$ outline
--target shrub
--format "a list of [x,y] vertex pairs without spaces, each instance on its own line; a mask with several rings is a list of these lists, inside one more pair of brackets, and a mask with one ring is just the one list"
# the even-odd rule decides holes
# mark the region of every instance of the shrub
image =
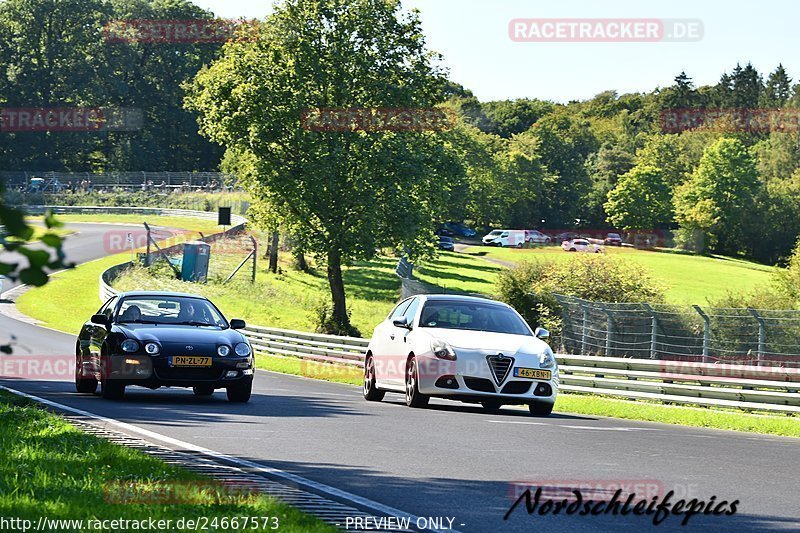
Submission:
[[561,294],[595,301],[612,302],[643,302],[660,303],[664,301],[664,288],[657,285],[642,266],[623,259],[596,254],[571,255],[565,262],[524,262],[503,271],[498,278],[498,298],[516,309],[532,327],[539,325],[548,329],[556,336],[561,332],[561,307],[553,294]]
[[[312,318],[316,327],[314,332],[323,334],[348,336],[355,337],[361,337],[360,331],[351,324],[343,328],[334,318],[333,307],[332,302],[326,298],[319,301],[314,307],[312,311]],[[350,322],[351,314],[351,310],[347,309],[348,323]]]

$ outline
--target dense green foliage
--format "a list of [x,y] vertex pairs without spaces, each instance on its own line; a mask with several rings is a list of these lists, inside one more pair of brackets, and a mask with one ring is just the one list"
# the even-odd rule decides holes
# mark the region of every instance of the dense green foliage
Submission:
[[198,135],[195,116],[181,107],[184,94],[181,85],[216,56],[222,43],[112,42],[107,40],[104,29],[109,22],[122,19],[182,20],[212,18],[210,13],[185,0],[6,0],[0,3],[0,108],[129,108],[141,110],[143,118],[141,131],[96,131],[4,132],[0,150],[1,170],[64,171],[143,170],[212,170],[217,166],[222,150]]
[[557,335],[561,329],[561,306],[553,294],[558,294],[605,302],[635,302],[642,301],[658,303],[664,301],[664,288],[657,285],[643,267],[629,260],[597,254],[571,255],[566,261],[525,261],[500,273],[497,280],[497,292],[499,299],[514,307],[532,326],[543,325]]

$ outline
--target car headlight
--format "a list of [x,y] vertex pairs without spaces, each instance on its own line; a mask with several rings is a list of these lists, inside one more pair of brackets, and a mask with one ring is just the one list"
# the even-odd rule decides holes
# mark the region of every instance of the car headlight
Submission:
[[230,354],[230,348],[226,345],[222,345],[218,346],[217,351],[218,355],[224,357]]
[[551,350],[549,348],[540,355],[540,360],[539,364],[540,368],[553,368],[555,365],[555,358]]
[[160,348],[158,344],[151,342],[146,344],[145,345],[145,351],[147,354],[154,355],[158,354],[160,352]]
[[121,349],[125,352],[131,353],[139,350],[139,343],[132,339],[125,339],[121,344]]
[[435,356],[441,359],[452,360],[456,360],[456,355],[452,347],[448,343],[444,341],[439,339],[434,339],[431,344],[431,350]]
[[235,350],[236,355],[242,357],[248,356],[250,353],[250,348],[248,344],[246,343],[238,343],[235,347],[234,352]]

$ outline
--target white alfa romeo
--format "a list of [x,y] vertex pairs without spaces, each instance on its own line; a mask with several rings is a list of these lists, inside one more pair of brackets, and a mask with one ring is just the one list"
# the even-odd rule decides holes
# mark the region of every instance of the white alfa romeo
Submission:
[[365,359],[364,374],[364,397],[370,401],[381,401],[387,391],[405,393],[407,406],[424,408],[430,397],[441,397],[473,403],[479,403],[489,410],[499,409],[503,404],[527,404],[532,415],[545,416],[550,415],[556,398],[559,380],[557,363],[550,347],[542,340],[548,337],[547,331],[539,327],[534,332],[516,311],[504,303],[473,297],[449,295],[417,295],[402,301],[374,331]]

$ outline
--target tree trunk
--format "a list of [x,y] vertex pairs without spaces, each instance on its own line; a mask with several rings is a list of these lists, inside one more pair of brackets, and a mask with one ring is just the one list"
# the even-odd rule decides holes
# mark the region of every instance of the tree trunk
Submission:
[[309,272],[309,268],[304,253],[300,250],[294,250],[295,257],[295,261],[297,269],[303,272]]
[[277,273],[278,267],[278,256],[279,234],[276,230],[272,234],[270,249],[269,262],[269,271],[273,273]]
[[329,249],[327,257],[327,275],[331,292],[333,307],[333,319],[340,328],[345,331],[349,329],[349,321],[346,308],[346,298],[342,276],[341,263],[341,255],[339,250]]

